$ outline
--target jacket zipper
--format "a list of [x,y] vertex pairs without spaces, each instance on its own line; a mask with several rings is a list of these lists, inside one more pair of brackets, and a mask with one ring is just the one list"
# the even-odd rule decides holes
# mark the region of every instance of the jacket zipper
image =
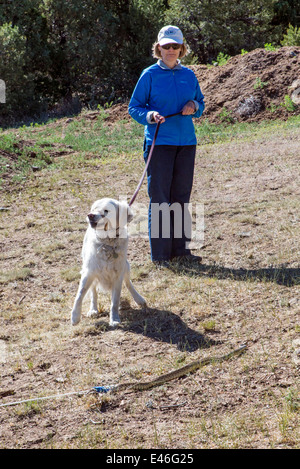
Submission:
[[[174,70],[172,70],[174,85],[176,96],[176,111],[177,113],[178,105],[178,101],[179,103],[178,96],[177,85],[176,83],[175,74]],[[181,135],[180,128],[181,127],[177,126],[177,132],[180,138],[179,139],[179,145],[181,145]]]

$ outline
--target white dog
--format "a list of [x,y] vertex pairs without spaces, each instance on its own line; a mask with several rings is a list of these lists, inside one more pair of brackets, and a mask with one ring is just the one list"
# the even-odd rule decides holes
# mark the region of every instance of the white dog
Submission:
[[97,292],[96,288],[98,284],[103,291],[111,291],[110,325],[114,327],[120,323],[119,313],[118,313],[123,280],[134,299],[137,304],[141,306],[146,306],[145,300],[135,289],[130,279],[130,268],[127,258],[127,248],[128,244],[127,223],[131,221],[133,217],[132,211],[126,202],[119,202],[113,199],[104,198],[96,201],[92,206],[91,211],[87,218],[89,223],[84,239],[82,251],[83,264],[82,266],[80,283],[71,314],[71,321],[74,326],[80,322],[83,298],[91,288],[91,304],[88,316],[96,315],[98,311],[97,302]]

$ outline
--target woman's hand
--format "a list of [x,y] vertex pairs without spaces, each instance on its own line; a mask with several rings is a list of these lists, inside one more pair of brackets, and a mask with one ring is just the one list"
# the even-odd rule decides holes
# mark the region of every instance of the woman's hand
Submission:
[[195,103],[192,101],[188,101],[184,106],[181,112],[183,116],[184,115],[190,115],[195,113],[196,111]]
[[165,117],[160,115],[157,111],[154,111],[152,115],[152,119],[157,123],[161,123],[165,122]]

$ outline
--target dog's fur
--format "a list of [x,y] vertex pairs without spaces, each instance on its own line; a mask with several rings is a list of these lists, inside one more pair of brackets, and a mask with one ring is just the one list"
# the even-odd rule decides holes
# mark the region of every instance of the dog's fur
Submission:
[[98,311],[97,302],[97,283],[102,290],[111,292],[110,326],[114,327],[120,323],[119,312],[118,314],[122,285],[123,281],[138,305],[143,306],[147,305],[144,298],[136,291],[130,279],[130,268],[127,258],[128,235],[126,225],[132,220],[133,216],[131,209],[126,202],[105,198],[96,201],[92,206],[91,211],[87,218],[89,224],[84,239],[82,251],[82,257],[83,261],[81,273],[81,278],[71,315],[71,321],[73,325],[78,324],[81,318],[82,300],[90,288],[91,290],[91,304],[88,316],[96,315]]

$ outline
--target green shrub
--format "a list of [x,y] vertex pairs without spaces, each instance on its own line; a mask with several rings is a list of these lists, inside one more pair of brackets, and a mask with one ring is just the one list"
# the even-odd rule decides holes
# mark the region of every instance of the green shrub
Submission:
[[233,123],[234,121],[234,117],[233,119],[232,114],[230,110],[229,110],[224,106],[219,114],[219,119],[220,117],[221,122],[228,123]]
[[20,120],[29,115],[33,116],[41,112],[44,108],[46,99],[39,91],[39,80],[46,82],[46,78],[42,79],[42,71],[37,63],[36,66],[40,71],[35,70],[28,51],[28,37],[23,34],[20,27],[11,23],[5,23],[0,26],[0,52],[1,56],[0,67],[0,78],[5,82],[6,94],[6,102],[0,106],[0,127],[4,127],[8,124],[13,124],[18,120]]
[[289,112],[293,112],[295,111],[297,107],[293,102],[290,96],[289,95],[285,95],[284,98],[284,103],[282,103],[282,106]]
[[0,72],[0,78],[5,81],[6,89],[6,104],[1,106],[1,115],[7,119],[14,113],[17,108],[25,110],[30,107],[31,103],[29,99],[33,92],[33,87],[32,76],[24,74],[24,68],[26,60],[26,38],[20,34],[19,28],[16,26],[13,27],[11,23],[5,23],[0,28],[0,49],[1,53]]
[[222,52],[220,52],[217,57],[217,62],[219,66],[225,65],[231,57],[229,55],[225,54]]
[[269,84],[267,83],[269,82],[263,82],[260,77],[257,77],[254,84],[254,88],[255,90],[258,89],[262,89]]
[[276,46],[275,46],[271,43],[265,43],[264,46],[265,50],[271,51],[275,51],[279,48]]
[[281,45],[284,46],[300,46],[300,28],[294,27],[290,24],[288,29],[287,30],[286,34],[284,34],[283,39],[281,42]]

